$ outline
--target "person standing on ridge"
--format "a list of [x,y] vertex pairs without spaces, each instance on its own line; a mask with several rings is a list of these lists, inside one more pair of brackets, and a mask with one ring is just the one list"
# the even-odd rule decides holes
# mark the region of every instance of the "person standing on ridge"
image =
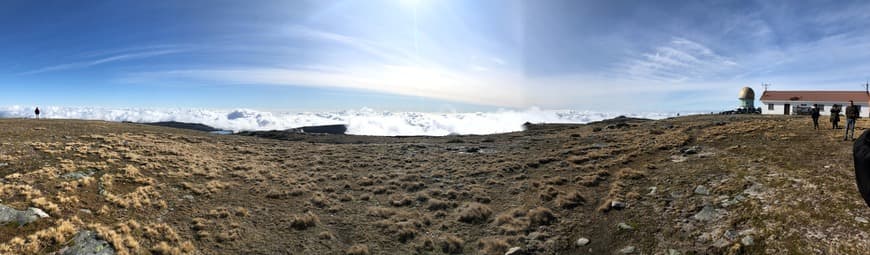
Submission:
[[40,111],[38,107],[37,106],[34,112],[36,117],[36,119],[39,119]]
[[835,104],[831,107],[830,114],[830,121],[832,124],[832,129],[837,129],[839,128],[840,114],[841,108],[840,110],[840,105]]
[[811,116],[813,121],[814,129],[817,130],[819,129],[818,121],[820,116],[820,111],[817,105],[812,108]]
[[854,135],[855,123],[858,117],[859,117],[859,113],[857,108],[852,100],[849,101],[850,105],[846,109],[845,113],[847,118],[846,129],[845,135],[843,141],[847,141],[849,139],[854,140]]

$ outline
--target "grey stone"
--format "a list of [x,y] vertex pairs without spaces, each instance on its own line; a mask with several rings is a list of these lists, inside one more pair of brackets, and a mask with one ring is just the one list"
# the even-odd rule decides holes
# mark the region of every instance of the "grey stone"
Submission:
[[738,236],[738,232],[734,230],[730,230],[730,229],[726,231],[725,232],[722,236],[729,240],[735,240]]
[[719,248],[723,248],[728,246],[731,245],[731,242],[726,239],[722,238],[720,238],[713,243],[713,246]]
[[91,176],[96,172],[92,170],[86,170],[84,171],[79,171],[67,173],[60,176],[61,178],[69,180],[76,180]]
[[688,159],[687,157],[680,155],[674,155],[670,157],[670,159],[672,162],[679,163],[687,161]]
[[707,205],[701,211],[696,214],[692,216],[692,218],[701,221],[708,221],[712,220],[716,218],[720,215],[720,212],[711,206]]
[[636,252],[636,248],[633,246],[626,246],[618,251],[618,253],[623,254],[632,254]]
[[524,254],[521,247],[512,247],[504,254],[507,255],[517,255]]
[[858,216],[858,217],[853,218],[858,222],[861,223],[866,223],[864,224],[868,223],[868,220],[866,218]]
[[704,186],[703,185],[699,185],[694,189],[694,193],[700,195],[709,195],[710,193],[708,189]]
[[668,249],[668,253],[666,254],[671,255],[680,255],[682,254],[678,251],[674,249]]
[[578,246],[584,246],[590,243],[590,240],[586,238],[580,238],[574,243]]
[[15,222],[19,224],[19,226],[34,222],[40,218],[45,218],[50,216],[41,209],[31,207],[26,210],[20,211],[10,207],[4,205],[0,205],[0,224],[6,224],[11,222]]
[[617,225],[617,227],[621,230],[632,230],[635,229],[631,226],[623,222],[622,222]]
[[625,203],[620,201],[614,200],[615,201],[611,201],[611,208],[619,210],[622,209],[626,208],[627,206]]
[[92,211],[88,209],[79,209],[79,213],[80,212],[88,214],[92,214]]
[[688,155],[697,154],[699,151],[700,153],[701,148],[700,146],[694,146],[686,148],[685,148],[681,150],[681,154],[682,152],[684,155]]
[[764,189],[763,185],[759,183],[756,183],[754,184],[742,192],[750,196],[756,197],[763,193],[763,189]]
[[745,246],[750,246],[754,244],[754,240],[752,236],[746,236],[741,239],[741,244],[743,244]]
[[78,232],[72,241],[72,245],[64,248],[57,254],[66,255],[114,255],[115,251],[111,244],[97,236],[93,231],[84,230],[79,232]]

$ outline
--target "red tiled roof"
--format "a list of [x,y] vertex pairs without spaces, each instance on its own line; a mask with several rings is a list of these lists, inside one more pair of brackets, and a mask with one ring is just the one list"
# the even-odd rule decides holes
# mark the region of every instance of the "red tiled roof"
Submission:
[[866,102],[870,101],[870,95],[865,91],[764,91],[760,99],[762,101],[803,101],[826,102],[847,102],[850,100],[857,102]]

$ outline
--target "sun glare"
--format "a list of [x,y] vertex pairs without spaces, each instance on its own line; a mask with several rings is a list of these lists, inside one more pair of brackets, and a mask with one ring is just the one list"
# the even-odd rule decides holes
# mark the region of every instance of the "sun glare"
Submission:
[[400,4],[403,6],[412,8],[416,8],[420,6],[424,1],[425,0],[399,0]]

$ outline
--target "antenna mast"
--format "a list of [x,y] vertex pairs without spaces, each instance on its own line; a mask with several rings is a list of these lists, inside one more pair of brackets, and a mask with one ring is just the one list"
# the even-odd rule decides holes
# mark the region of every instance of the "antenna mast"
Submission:
[[762,83],[761,85],[764,89],[764,91],[767,91],[768,89],[771,85],[772,84],[766,83]]

